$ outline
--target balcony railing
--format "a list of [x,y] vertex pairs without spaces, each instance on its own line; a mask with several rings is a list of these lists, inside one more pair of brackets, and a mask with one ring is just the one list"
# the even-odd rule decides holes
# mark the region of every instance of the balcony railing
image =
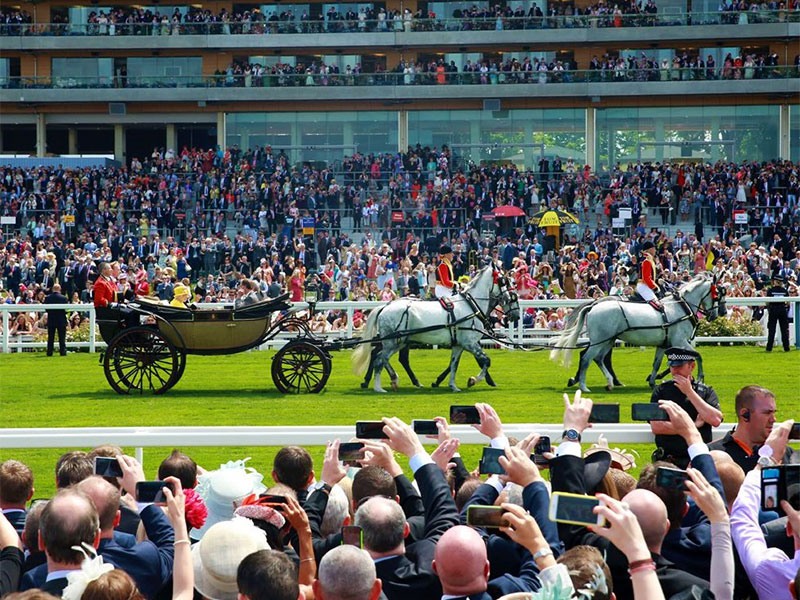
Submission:
[[383,20],[311,20],[307,19],[271,20],[247,20],[220,22],[191,22],[191,15],[185,22],[65,23],[5,23],[0,26],[0,36],[110,36],[235,35],[374,33],[400,33],[456,31],[489,31],[677,26],[736,25],[800,22],[800,10],[763,10],[699,12],[669,11],[665,9],[656,14],[641,14],[564,15],[515,17],[499,16],[458,16],[450,18],[422,18]]
[[522,84],[597,83],[717,81],[784,79],[800,77],[800,68],[792,65],[752,66],[713,68],[636,68],[620,67],[615,69],[583,70],[514,71],[488,70],[481,72],[438,73],[429,71],[408,73],[400,72],[348,73],[326,74],[316,72],[267,74],[268,75],[226,74],[211,76],[96,76],[10,77],[0,78],[0,88],[9,89],[112,89],[116,88],[137,89],[186,88],[278,88],[373,86],[422,86]]

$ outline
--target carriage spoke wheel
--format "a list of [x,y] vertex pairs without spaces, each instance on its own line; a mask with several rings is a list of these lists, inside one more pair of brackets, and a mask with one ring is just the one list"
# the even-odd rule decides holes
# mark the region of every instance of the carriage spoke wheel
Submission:
[[181,353],[156,329],[144,327],[136,327],[125,330],[112,340],[105,355],[104,368],[107,380],[113,389],[119,394],[142,393],[149,392],[155,394],[164,393],[176,383],[182,374],[185,363],[185,356]]
[[331,361],[327,354],[317,346],[308,342],[300,341],[298,342],[291,342],[278,351],[274,357],[271,370],[273,380],[277,388],[283,393],[319,393],[325,386],[331,372]]

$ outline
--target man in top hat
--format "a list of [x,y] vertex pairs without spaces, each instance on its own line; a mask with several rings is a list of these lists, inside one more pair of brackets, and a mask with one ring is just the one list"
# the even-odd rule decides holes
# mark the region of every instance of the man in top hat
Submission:
[[[788,314],[788,304],[784,302],[767,303],[768,317],[768,339],[766,349],[767,352],[771,352],[774,344],[776,329],[776,325],[780,325],[781,336],[784,352],[790,352],[789,337]],[[772,279],[772,285],[765,296],[770,297],[787,297],[789,293],[784,285],[785,279],[780,273],[776,273]]]
[[[650,401],[656,403],[660,400],[671,400],[685,410],[693,420],[705,443],[712,442],[712,427],[716,427],[722,422],[723,418],[718,397],[713,388],[692,379],[692,373],[699,353],[694,350],[672,347],[666,352],[672,379],[665,381],[653,390]],[[685,469],[689,463],[688,447],[683,437],[677,434],[669,421],[651,421],[650,426],[655,435],[656,449],[653,455],[653,460],[665,460],[673,463],[681,469]]]
[[640,267],[639,278],[636,287],[636,292],[655,309],[663,312],[663,306],[658,300],[656,294],[659,288],[656,282],[657,276],[657,267],[655,259],[656,250],[654,242],[648,240],[643,244],[642,251],[642,260]]
[[450,296],[454,293],[455,279],[452,263],[453,257],[453,251],[451,247],[447,245],[442,245],[439,250],[440,258],[440,262],[436,270],[436,283],[434,292],[436,297],[439,298]]

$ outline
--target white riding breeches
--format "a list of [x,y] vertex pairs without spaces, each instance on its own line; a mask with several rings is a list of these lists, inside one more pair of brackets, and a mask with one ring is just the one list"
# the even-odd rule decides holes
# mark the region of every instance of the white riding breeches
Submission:
[[436,298],[448,297],[452,295],[453,291],[452,288],[447,287],[439,283],[437,283],[435,287],[434,292]]
[[639,281],[636,286],[636,291],[645,301],[649,302],[657,299],[655,292],[645,284]]

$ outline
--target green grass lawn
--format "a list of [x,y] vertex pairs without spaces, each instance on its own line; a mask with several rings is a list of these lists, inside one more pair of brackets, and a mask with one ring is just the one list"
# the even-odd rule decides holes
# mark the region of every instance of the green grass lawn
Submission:
[[[270,376],[271,352],[253,352],[221,357],[189,356],[183,379],[165,396],[126,397],[115,394],[108,385],[97,355],[81,353],[49,358],[42,353],[11,354],[0,357],[0,421],[4,427],[224,426],[345,425],[392,415],[409,420],[447,414],[451,403],[489,402],[496,408],[504,422],[561,423],[563,408],[561,397],[571,371],[549,361],[546,352],[490,351],[497,389],[482,384],[466,390],[466,377],[478,371],[473,359],[465,356],[457,382],[465,388],[461,394],[454,394],[446,388],[413,389],[403,373],[399,392],[380,395],[360,388],[358,379],[350,370],[349,352],[334,353],[333,372],[325,391],[318,395],[283,396],[275,388]],[[733,400],[737,390],[747,384],[765,385],[777,394],[780,419],[800,417],[800,352],[766,354],[763,348],[742,346],[734,347],[703,347],[707,382],[717,390],[727,422],[733,422]],[[631,403],[649,401],[650,390],[644,381],[652,362],[652,349],[625,348],[614,351],[614,367],[626,386],[608,393],[598,368],[591,366],[588,381],[594,401],[622,403],[622,421],[629,421]],[[250,465],[268,475],[276,447],[220,448],[185,448],[202,465],[212,468],[232,458],[253,457]],[[0,459],[15,457],[31,465],[37,475],[37,497],[52,492],[52,468],[61,449],[0,450]],[[411,362],[421,382],[430,383],[448,362],[448,351],[412,351]],[[168,448],[149,448],[144,451],[148,476],[153,474]],[[463,449],[465,460],[477,460],[480,451],[477,446]],[[633,447],[647,460],[653,447],[642,443]],[[321,461],[322,448],[309,448],[317,461]]]

